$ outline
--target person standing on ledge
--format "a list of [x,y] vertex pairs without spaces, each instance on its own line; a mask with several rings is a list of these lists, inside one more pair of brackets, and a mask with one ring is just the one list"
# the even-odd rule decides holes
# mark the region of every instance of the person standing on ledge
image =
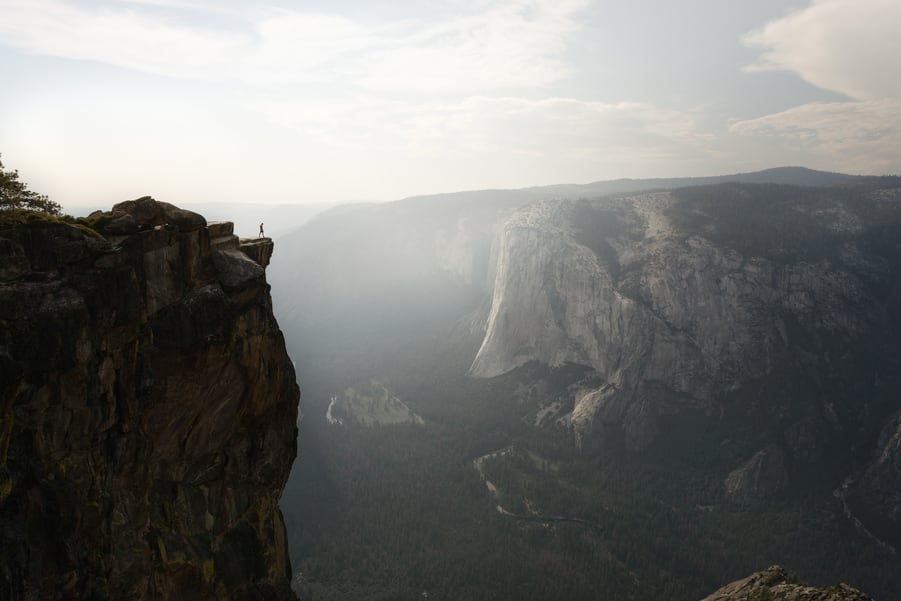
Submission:
[[262,222],[259,227],[259,233],[258,237],[264,237],[264,225]]

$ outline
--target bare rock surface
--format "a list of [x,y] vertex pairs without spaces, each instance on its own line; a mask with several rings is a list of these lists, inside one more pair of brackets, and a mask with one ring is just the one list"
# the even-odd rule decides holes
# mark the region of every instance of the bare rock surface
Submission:
[[739,501],[757,497],[763,497],[770,493],[781,490],[786,486],[788,478],[784,455],[779,447],[775,445],[771,445],[756,453],[747,461],[731,472],[724,481],[725,492],[730,499]]
[[265,268],[268,266],[273,251],[274,245],[270,238],[262,237],[264,238],[240,238],[238,248],[255,262]]
[[898,411],[885,425],[880,433],[874,454],[866,469],[853,488],[849,500],[853,507],[866,517],[870,518],[870,523],[875,525],[873,529],[886,539],[897,541],[901,540],[901,411]]
[[273,313],[262,266],[235,249],[222,267],[210,250],[210,235],[201,216],[148,198],[117,205],[112,212],[92,216],[99,227],[133,222],[141,228],[110,226],[105,240],[68,225],[50,222],[0,229],[0,252],[4,253],[0,281],[0,599],[292,599],[285,530],[278,502],[295,456],[298,390],[294,371]]
[[[533,362],[555,367],[571,364],[589,366],[602,379],[602,387],[577,393],[568,416],[577,444],[602,444],[608,439],[623,440],[628,448],[644,449],[657,440],[667,416],[691,410],[735,421],[735,429],[775,430],[777,435],[749,443],[757,446],[726,480],[727,495],[736,499],[764,496],[785,489],[789,471],[823,460],[832,440],[845,439],[852,428],[870,432],[893,409],[884,373],[893,373],[896,342],[887,333],[897,323],[894,276],[900,258],[892,240],[901,230],[901,196],[898,189],[859,192],[725,186],[697,191],[668,191],[582,201],[550,200],[523,206],[500,226],[495,245],[496,266],[482,342],[469,371],[474,378],[493,378]],[[873,404],[860,404],[860,389],[867,389]],[[891,470],[882,470],[882,482],[895,481]],[[869,348],[883,349],[878,357]]]
[[222,250],[212,253],[213,263],[218,273],[219,281],[228,288],[237,288],[245,286],[263,277],[264,271],[260,265],[242,252],[237,250]]
[[821,588],[808,586],[797,583],[793,577],[780,566],[772,566],[767,569],[727,585],[702,600],[703,601],[867,601],[873,601],[870,597],[858,590],[844,583]]
[[183,209],[169,203],[157,201],[148,196],[134,200],[121,202],[113,206],[112,211],[114,217],[120,213],[128,215],[133,219],[136,224],[143,226],[157,226],[170,224],[176,227],[178,231],[185,232],[196,231],[207,226],[205,218],[197,213]]

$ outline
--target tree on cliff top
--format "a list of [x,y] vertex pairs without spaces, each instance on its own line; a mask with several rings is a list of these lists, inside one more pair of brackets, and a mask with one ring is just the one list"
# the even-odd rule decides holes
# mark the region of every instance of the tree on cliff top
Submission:
[[0,210],[17,209],[25,209],[38,211],[54,215],[59,215],[61,211],[61,206],[44,195],[28,190],[26,184],[20,181],[17,170],[7,171],[0,160]]

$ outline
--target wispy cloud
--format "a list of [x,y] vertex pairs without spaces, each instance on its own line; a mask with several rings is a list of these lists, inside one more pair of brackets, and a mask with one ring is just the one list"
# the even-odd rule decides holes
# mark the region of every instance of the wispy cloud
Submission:
[[901,96],[901,15],[901,3],[896,0],[814,0],[808,7],[769,23],[765,27],[747,34],[744,39],[746,45],[763,50],[760,59],[746,69],[750,71],[765,71],[778,70],[795,72],[811,84],[858,99],[868,99]]
[[[662,175],[705,171],[714,141],[698,125],[694,115],[647,102],[603,102],[572,97],[577,86],[564,93],[556,85],[576,76],[569,43],[584,38],[587,0],[451,0],[414,18],[383,20],[262,7],[236,11],[205,0],[106,0],[92,3],[69,0],[0,0],[0,43],[41,55],[98,62],[168,77],[227,83],[228,93],[218,96],[223,87],[184,86],[140,78],[142,89],[125,89],[113,79],[101,94],[95,86],[68,90],[68,102],[19,110],[17,132],[43,125],[39,156],[46,161],[48,147],[56,149],[60,160],[85,140],[92,140],[92,163],[155,164],[185,164],[185,173],[171,173],[171,180],[192,180],[193,188],[210,191],[209,179],[186,173],[197,168],[273,175],[253,179],[271,198],[290,190],[291,197],[346,198],[385,197],[435,190],[588,181],[606,177]],[[124,130],[144,141],[151,156],[103,158]],[[216,176],[223,198],[240,192],[234,178]],[[135,166],[115,189],[145,183]],[[101,140],[90,132],[108,132]]]
[[781,140],[785,148],[811,153],[826,160],[822,167],[861,173],[898,172],[901,153],[901,63],[897,59],[901,54],[901,4],[896,0],[812,0],[808,7],[771,22],[743,38],[745,45],[762,50],[759,60],[745,69],[750,72],[786,71],[795,73],[812,85],[848,96],[848,101],[827,103],[809,103],[781,112],[734,123],[729,130],[734,134]]
[[511,86],[542,87],[570,75],[570,69],[561,59],[567,38],[580,28],[579,13],[588,3],[583,0],[556,2],[545,0],[521,0],[504,3],[480,13],[437,23],[412,23],[407,31],[401,31],[398,44],[386,44],[361,64],[360,83],[368,87],[422,92],[496,89]]
[[484,91],[513,86],[541,86],[558,80],[569,73],[561,59],[567,37],[580,27],[578,17],[588,0],[519,0],[498,6],[491,3],[460,3],[460,13],[437,20],[404,20],[392,23],[366,24],[340,16],[304,11],[257,7],[242,14],[228,29],[197,25],[186,12],[212,9],[207,5],[175,0],[145,0],[87,5],[65,0],[1,0],[0,41],[29,52],[63,58],[94,61],[160,75],[187,78],[263,84],[318,81],[335,81],[358,88],[412,92]]
[[168,72],[173,75],[182,75],[214,65],[220,56],[232,53],[245,41],[244,37],[208,31],[198,31],[171,23],[157,17],[142,16],[132,10],[98,8],[90,11],[70,4],[53,0],[31,2],[16,0],[5,0],[0,4],[4,17],[0,23],[0,37],[5,43],[33,53],[82,60],[94,60],[155,73]]
[[[593,181],[602,178],[659,176],[708,172],[714,154],[712,137],[701,132],[692,115],[641,103],[606,103],[556,97],[541,99],[475,96],[456,101],[390,101],[378,96],[365,96],[337,102],[310,103],[288,100],[261,104],[269,119],[297,132],[307,145],[318,149],[317,156],[339,156],[355,177],[343,177],[335,184],[344,187],[377,179],[378,174],[392,174],[392,179],[408,194],[433,191]],[[389,198],[400,194],[381,194]]]
[[780,138],[786,148],[812,152],[827,159],[826,168],[869,174],[897,173],[901,167],[901,99],[881,99],[880,100],[806,104],[786,111],[736,123],[729,128],[732,133],[748,136],[768,136]]
[[[687,156],[707,156],[713,137],[700,131],[692,115],[643,103],[604,103],[557,97],[535,100],[526,98],[473,96],[452,103],[391,101],[367,95],[337,103],[314,103],[292,101],[261,101],[260,107],[272,121],[296,130],[326,147],[353,149],[373,148],[410,157],[480,157],[490,160],[498,156],[539,158],[556,163],[568,159],[581,162],[585,173],[627,155],[631,161],[645,153],[658,159],[681,163]],[[650,164],[627,165],[629,174],[647,172]]]

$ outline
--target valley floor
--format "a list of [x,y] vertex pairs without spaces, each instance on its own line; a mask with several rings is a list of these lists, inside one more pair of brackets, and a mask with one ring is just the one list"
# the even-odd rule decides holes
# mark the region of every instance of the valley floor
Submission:
[[306,379],[298,459],[282,500],[295,572],[295,587],[303,599],[448,599],[546,600],[551,599],[700,599],[723,584],[778,562],[797,571],[801,578],[819,585],[845,580],[883,600],[901,587],[898,557],[858,531],[829,492],[774,502],[738,506],[724,500],[716,456],[696,425],[684,424],[679,428],[694,437],[695,453],[673,453],[673,445],[687,444],[676,439],[643,453],[584,453],[576,450],[567,431],[535,428],[516,399],[517,376],[483,381],[419,371],[411,356],[412,372],[383,373],[392,390],[423,418],[424,423],[366,426],[326,418],[335,392],[346,387],[344,361],[331,372],[319,366],[320,379]]

